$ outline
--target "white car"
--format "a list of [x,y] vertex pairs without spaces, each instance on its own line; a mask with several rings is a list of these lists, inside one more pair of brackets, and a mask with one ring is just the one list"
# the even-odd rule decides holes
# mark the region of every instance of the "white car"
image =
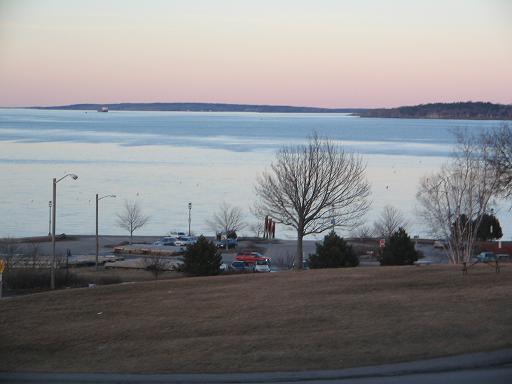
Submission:
[[257,260],[255,263],[254,267],[254,271],[257,272],[271,272],[269,261],[265,260]]
[[119,255],[106,255],[108,256],[104,256],[105,263],[106,262],[110,262],[123,261],[124,259],[124,257]]
[[175,246],[184,247],[185,247],[188,245],[194,244],[197,242],[197,238],[192,236],[180,236],[174,243]]
[[153,243],[153,245],[158,246],[174,246],[176,241],[176,238],[174,237],[166,236],[157,241]]
[[441,240],[435,240],[433,244],[433,247],[439,249],[443,249],[447,248],[447,243],[445,241]]

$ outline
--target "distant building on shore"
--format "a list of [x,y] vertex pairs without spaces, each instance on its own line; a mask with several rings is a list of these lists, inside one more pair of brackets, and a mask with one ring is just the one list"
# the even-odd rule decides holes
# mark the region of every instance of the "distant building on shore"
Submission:
[[108,112],[108,106],[102,106],[99,110],[98,108],[98,112]]

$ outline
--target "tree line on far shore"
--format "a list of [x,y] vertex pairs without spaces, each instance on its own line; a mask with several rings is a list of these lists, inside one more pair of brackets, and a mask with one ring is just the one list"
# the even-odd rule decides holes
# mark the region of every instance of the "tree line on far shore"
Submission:
[[512,105],[496,104],[488,102],[458,102],[454,103],[434,103],[411,106],[405,106],[394,108],[371,109],[359,112],[358,115],[362,117],[385,118],[402,118],[425,119],[458,119],[497,120],[512,120]]

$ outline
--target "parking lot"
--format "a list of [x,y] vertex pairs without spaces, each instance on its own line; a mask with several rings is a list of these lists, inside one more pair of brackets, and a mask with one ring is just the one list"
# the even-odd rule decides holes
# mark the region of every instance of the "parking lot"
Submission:
[[[264,241],[260,239],[241,239],[235,249],[221,250],[223,263],[227,267],[234,261],[237,253],[244,249],[256,251],[271,259],[271,270],[276,271],[289,268],[293,262],[293,257],[296,251],[296,240],[272,240]],[[150,236],[138,236],[134,238],[134,244],[128,245],[126,236],[103,236],[99,238],[100,248],[99,254],[101,262],[112,256],[114,247],[121,246],[126,250],[151,250],[166,251],[170,254],[176,254],[183,250],[181,246],[161,245],[158,242],[162,237]],[[96,241],[95,236],[73,236],[56,242],[56,253],[62,257],[69,253],[71,262],[88,260],[95,261]],[[448,259],[443,249],[433,248],[432,242],[418,241],[415,248],[425,256],[422,260],[429,264],[448,264]],[[129,254],[122,252],[124,260],[108,263],[109,267],[128,268],[142,268],[144,254]],[[315,240],[305,240],[303,244],[304,258],[315,252]],[[51,254],[51,241],[37,243],[40,254]],[[379,265],[375,258],[369,257],[361,257],[360,266],[375,266]],[[22,243],[19,248],[28,250],[35,245],[32,243]],[[180,262],[174,257],[170,257],[170,262]]]

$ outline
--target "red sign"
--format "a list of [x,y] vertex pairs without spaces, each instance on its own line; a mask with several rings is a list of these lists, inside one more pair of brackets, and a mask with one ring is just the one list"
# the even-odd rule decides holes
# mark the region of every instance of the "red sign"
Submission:
[[385,239],[380,239],[379,242],[379,247],[381,248],[385,247]]

